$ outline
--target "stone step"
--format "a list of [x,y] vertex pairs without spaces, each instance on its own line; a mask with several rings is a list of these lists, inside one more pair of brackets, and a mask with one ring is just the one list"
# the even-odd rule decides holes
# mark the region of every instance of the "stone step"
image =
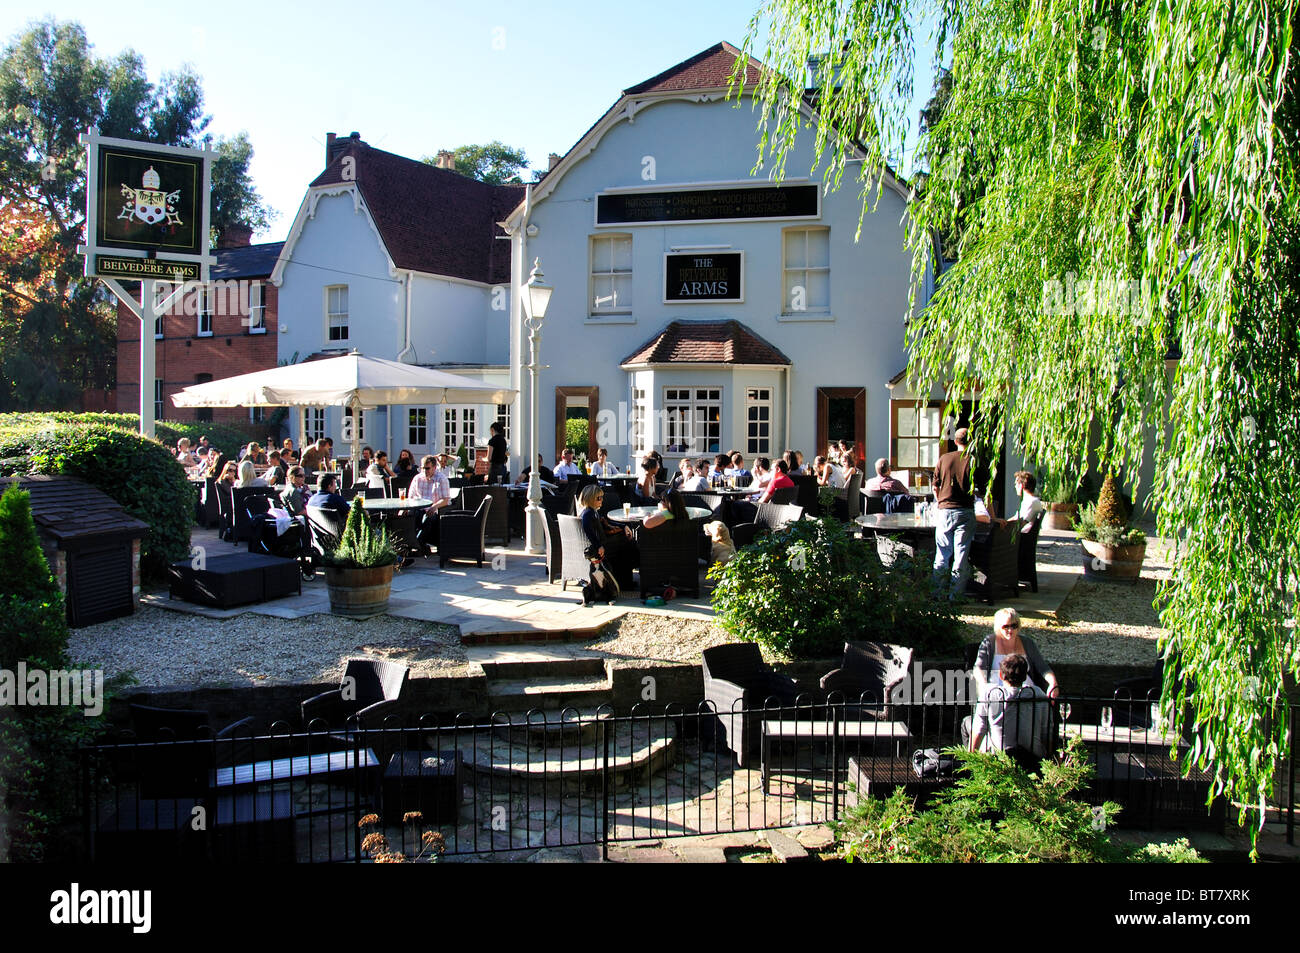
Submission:
[[599,677],[585,676],[542,676],[524,679],[500,679],[488,681],[488,701],[494,711],[509,712],[526,712],[532,710],[554,710],[566,708],[593,708],[613,701],[612,681],[603,675]]
[[[500,785],[506,782],[580,790],[592,788],[600,784],[606,756],[605,745],[598,741],[582,744],[571,743],[543,749],[527,744],[494,737],[490,743],[482,744],[471,750],[461,749],[466,765],[480,784]],[[612,784],[619,788],[643,783],[672,763],[676,742],[676,728],[670,721],[646,730],[616,732],[609,742],[608,760]]]
[[494,730],[498,737],[537,748],[553,748],[566,745],[580,745],[597,743],[601,737],[601,728],[612,716],[612,711],[593,708],[579,709],[570,707],[557,711],[534,711],[512,718],[511,723],[500,725]]
[[504,681],[559,677],[577,678],[606,677],[606,666],[604,657],[552,658],[525,657],[519,660],[510,659],[508,655],[499,655],[493,659],[479,662],[488,681],[500,680]]

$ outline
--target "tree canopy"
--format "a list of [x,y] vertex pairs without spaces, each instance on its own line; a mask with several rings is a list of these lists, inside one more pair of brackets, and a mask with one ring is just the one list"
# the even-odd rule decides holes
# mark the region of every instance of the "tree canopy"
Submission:
[[[188,68],[164,74],[156,84],[149,80],[142,57],[129,50],[110,57],[97,57],[81,25],[49,19],[34,24],[9,43],[0,62],[0,409],[54,408],[72,404],[85,389],[109,386],[113,382],[116,328],[113,308],[105,293],[83,277],[84,263],[75,249],[84,237],[86,180],[80,134],[95,127],[105,136],[196,147],[211,123],[203,111],[201,79]],[[213,222],[219,229],[237,221],[259,229],[267,224],[267,210],[247,178],[252,150],[244,133],[216,142],[220,156],[213,169]]]
[[[1296,2],[1189,0],[769,0],[754,19],[744,48],[769,66],[754,93],[761,114],[759,160],[780,170],[804,121],[797,109],[807,57],[821,52],[837,69],[820,71],[815,171],[838,186],[851,140],[867,153],[860,180],[866,212],[879,194],[886,161],[903,143],[913,82],[914,23],[935,23],[936,60],[952,69],[946,95],[927,116],[920,144],[928,174],[908,216],[916,318],[906,314],[909,375],[919,389],[981,390],[981,403],[1000,412],[1029,458],[1054,471],[1097,469],[1137,476],[1147,433],[1156,433],[1154,499],[1158,532],[1176,543],[1172,577],[1156,596],[1170,652],[1188,678],[1165,680],[1166,709],[1194,734],[1192,758],[1216,776],[1216,793],[1261,810],[1287,737],[1286,689],[1300,671],[1294,616],[1300,548],[1300,511],[1289,498],[1300,434],[1299,228]],[[942,275],[929,302],[915,299],[935,261],[936,235],[955,238],[957,262]],[[984,431],[977,438],[995,449],[1003,434]]]
[[[485,144],[473,144],[459,146],[451,150],[457,172],[468,177],[490,184],[519,184],[524,182],[520,175],[528,170],[528,161],[524,150],[508,146],[498,140]],[[422,161],[429,164],[436,164],[437,156],[425,156]]]

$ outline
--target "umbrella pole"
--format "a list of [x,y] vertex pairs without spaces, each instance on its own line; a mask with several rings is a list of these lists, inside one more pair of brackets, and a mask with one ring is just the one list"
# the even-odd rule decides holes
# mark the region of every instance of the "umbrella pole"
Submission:
[[357,471],[359,456],[359,429],[358,425],[361,413],[359,396],[354,396],[351,402],[352,418],[350,456],[349,461],[353,468],[353,483],[357,482],[361,475]]

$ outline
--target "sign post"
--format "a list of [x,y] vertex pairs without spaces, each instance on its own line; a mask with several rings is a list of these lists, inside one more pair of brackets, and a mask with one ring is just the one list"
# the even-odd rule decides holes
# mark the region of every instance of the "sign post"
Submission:
[[[155,327],[175,299],[196,283],[207,283],[213,258],[210,252],[210,184],[214,151],[170,146],[104,137],[93,131],[80,137],[87,150],[87,244],[77,249],[85,258],[85,276],[99,279],[140,319],[140,433],[153,438],[155,431],[154,397],[156,357]],[[139,302],[120,285],[121,278],[141,280]],[[158,300],[157,281],[173,282],[177,288],[162,301]]]

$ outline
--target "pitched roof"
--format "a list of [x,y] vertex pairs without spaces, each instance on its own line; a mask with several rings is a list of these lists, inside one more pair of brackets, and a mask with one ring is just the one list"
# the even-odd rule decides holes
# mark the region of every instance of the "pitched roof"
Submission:
[[210,279],[217,280],[261,277],[270,276],[285,242],[272,242],[240,247],[215,250],[216,263],[210,267]]
[[790,365],[791,361],[778,349],[737,320],[721,321],[674,321],[620,362],[623,366],[634,365],[688,363],[695,364],[755,364]]
[[[310,184],[312,188],[355,181],[395,267],[492,284],[508,282],[510,273],[510,243],[495,238],[505,234],[495,223],[522,201],[524,185],[489,185],[445,169],[373,148],[359,139],[351,139],[343,146],[321,174]],[[344,179],[344,159],[350,157],[349,178]]]
[[116,535],[140,538],[148,533],[148,525],[127,513],[114,499],[88,483],[74,477],[34,474],[17,478],[20,488],[30,493],[32,515],[37,528],[60,542],[86,537]]
[[[726,87],[738,57],[742,56],[742,51],[724,41],[720,42],[643,82],[624,90],[625,95]],[[750,56],[746,68],[745,86],[751,86],[758,82],[763,65]]]

